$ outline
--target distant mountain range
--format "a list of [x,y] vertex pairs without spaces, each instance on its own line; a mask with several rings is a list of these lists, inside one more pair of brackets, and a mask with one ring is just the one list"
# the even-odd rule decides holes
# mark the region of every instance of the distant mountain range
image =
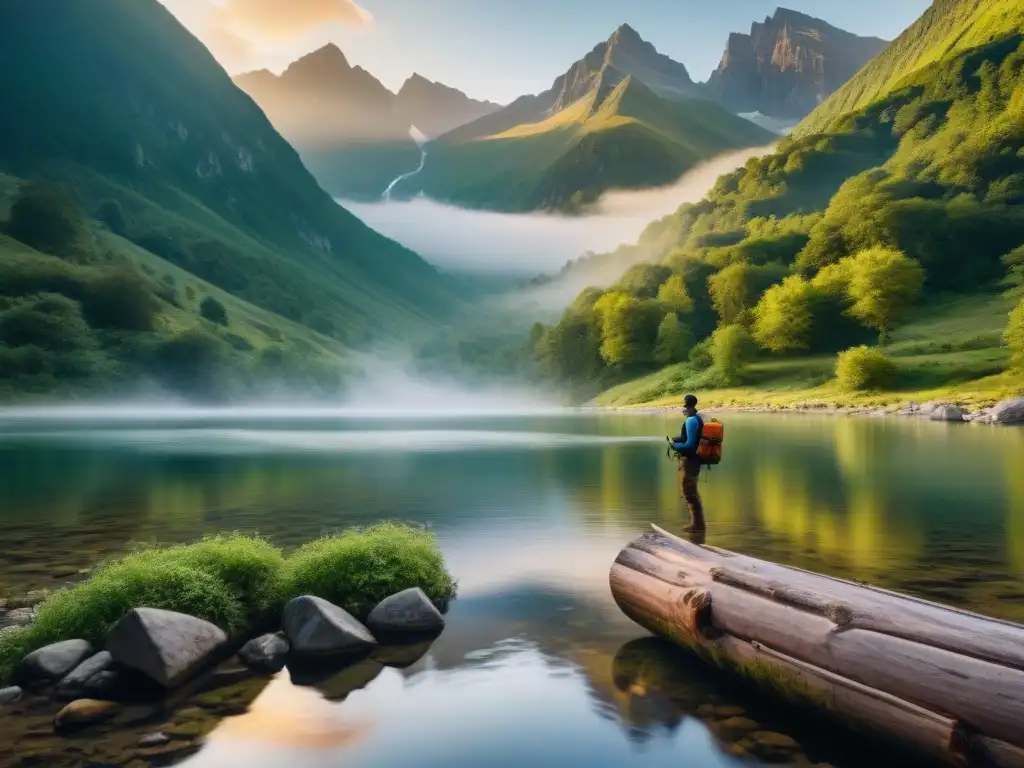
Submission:
[[[266,70],[239,76],[235,81],[261,105],[276,127],[292,142],[323,186],[335,196],[374,200],[401,174],[409,174],[393,192],[407,196],[421,192],[463,205],[504,210],[573,209],[593,201],[608,189],[652,187],[670,182],[698,161],[723,151],[769,141],[772,136],[750,128],[750,122],[777,136],[786,133],[886,45],[881,39],[858,37],[801,13],[780,9],[746,35],[732,35],[720,65],[707,84],[695,82],[684,65],[657,51],[629,25],[623,25],[557,78],[545,92],[520,97],[506,107],[473,100],[460,91],[414,74],[395,95],[364,69],[351,66],[339,48],[330,45],[299,60],[278,77]],[[413,125],[431,142],[423,172],[411,173],[420,165],[421,149],[409,133]],[[733,119],[739,113],[748,126]]]
[[698,162],[725,151],[770,142],[774,136],[751,122],[730,113],[707,97],[706,89],[692,80],[684,66],[663,55],[626,24],[572,66],[541,94],[521,97],[508,106],[447,133],[429,145],[424,170],[399,184],[394,193],[408,195],[422,192],[434,198],[465,206],[508,211],[548,210],[575,211],[597,200],[603,192],[615,188],[642,188],[668,184]]
[[780,8],[762,23],[754,23],[749,34],[734,33],[730,36],[721,62],[707,84],[710,95],[731,111],[739,113],[759,113],[768,117],[785,120],[799,120],[822,103],[884,48],[888,42],[874,37],[860,37],[832,26],[826,22],[797,12]]
[[351,66],[341,49],[330,44],[296,61],[279,76],[265,70],[240,75],[234,79],[261,107],[279,131],[294,145],[320,182],[333,196],[376,200],[392,179],[416,166],[421,154],[411,132],[413,126],[428,139],[498,109],[500,105],[476,101],[455,89],[413,74],[396,95],[362,67]]

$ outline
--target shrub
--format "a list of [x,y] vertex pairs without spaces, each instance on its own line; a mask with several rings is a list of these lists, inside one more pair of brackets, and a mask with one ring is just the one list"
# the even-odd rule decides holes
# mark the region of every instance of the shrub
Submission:
[[200,313],[203,318],[222,326],[227,326],[229,321],[226,309],[222,303],[213,297],[207,296],[202,301],[200,305]]
[[710,348],[712,339],[708,338],[693,346],[689,353],[688,358],[690,365],[697,370],[700,371],[710,368],[713,363]]
[[91,332],[82,315],[79,303],[59,294],[41,293],[12,301],[10,307],[0,313],[0,342],[10,347],[33,346],[46,350],[61,352],[92,348],[96,346]]
[[83,296],[83,307],[87,318],[94,327],[122,330],[143,331],[152,330],[158,305],[154,295],[144,280],[130,268],[125,267],[106,271],[89,281]]
[[748,331],[742,325],[735,324],[722,327],[715,331],[711,338],[710,352],[713,363],[714,372],[722,384],[728,386],[737,383],[741,378],[750,354],[752,340]]
[[193,329],[181,333],[163,342],[157,347],[152,364],[154,372],[166,386],[189,396],[205,396],[219,394],[227,383],[223,377],[230,355],[230,347],[222,340],[201,330]]
[[297,550],[288,558],[285,591],[288,597],[306,594],[313,594],[335,603],[359,618],[364,618],[379,601],[390,595],[411,587],[420,587],[432,600],[442,602],[454,597],[456,584],[445,568],[443,557],[435,542],[433,535],[425,530],[394,523],[382,523],[363,530],[354,530],[310,542]]
[[41,182],[23,182],[11,209],[7,230],[9,235],[39,251],[62,257],[71,256],[82,244],[86,231],[84,218],[72,194],[66,189]]
[[281,606],[280,588],[284,562],[281,551],[262,539],[235,534],[207,538],[193,544],[160,549],[142,549],[101,567],[89,580],[75,587],[55,593],[40,605],[36,621],[29,627],[0,635],[0,681],[8,678],[14,666],[25,654],[51,643],[79,637],[98,644],[110,628],[132,608],[146,606],[181,612],[208,620],[230,633],[246,628]]
[[890,385],[894,382],[897,370],[895,364],[878,349],[866,346],[860,346],[842,352],[838,355],[836,369],[836,379],[840,388],[846,391],[861,391],[877,389]]

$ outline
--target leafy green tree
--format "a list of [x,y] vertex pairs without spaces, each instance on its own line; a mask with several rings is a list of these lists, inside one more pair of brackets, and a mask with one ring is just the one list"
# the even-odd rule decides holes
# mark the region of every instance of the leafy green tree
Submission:
[[223,304],[218,300],[211,296],[206,296],[202,301],[200,305],[200,313],[202,317],[212,322],[222,326],[227,326],[229,323],[227,311]]
[[630,267],[611,290],[618,292],[625,292],[641,299],[649,299],[658,296],[660,287],[671,277],[671,269],[665,266],[646,263],[641,263]]
[[724,325],[749,322],[747,315],[763,294],[771,285],[781,280],[788,272],[787,267],[777,264],[755,266],[745,262],[735,262],[708,278],[708,289],[714,307]]
[[605,294],[593,307],[601,318],[601,355],[609,366],[630,367],[651,363],[660,319],[660,307],[656,301],[643,301],[623,292],[612,292]]
[[722,384],[727,385],[734,385],[741,379],[746,367],[749,358],[752,341],[749,331],[740,324],[730,324],[722,327],[715,331],[711,338],[710,350],[714,371]]
[[682,275],[672,274],[661,286],[658,292],[657,298],[666,308],[678,313],[690,313],[693,309],[693,301],[687,289],[686,282]]
[[874,248],[862,252],[853,258],[851,265],[851,280],[847,291],[852,302],[850,313],[868,327],[877,330],[880,336],[880,343],[884,345],[891,325],[917,300],[923,286],[924,272],[919,264],[898,251],[884,248]]
[[82,245],[86,232],[85,218],[70,191],[64,188],[37,181],[22,182],[11,209],[7,230],[10,236],[42,252],[67,258],[73,256]]
[[664,318],[658,329],[657,338],[654,354],[655,360],[662,365],[670,365],[681,362],[686,359],[689,352],[693,345],[693,337],[689,330],[679,319],[678,315],[674,312],[670,312]]
[[837,384],[842,390],[852,392],[879,389],[892,384],[895,379],[897,370],[894,364],[880,349],[866,346],[858,346],[840,353],[837,358],[836,373]]
[[754,310],[753,336],[758,345],[774,352],[807,348],[809,334],[811,330],[816,292],[813,286],[801,277],[796,275],[787,278],[783,282],[768,289]]
[[1013,363],[1015,367],[1024,369],[1024,298],[1009,315],[1009,321],[1004,333],[1005,340],[1013,355]]

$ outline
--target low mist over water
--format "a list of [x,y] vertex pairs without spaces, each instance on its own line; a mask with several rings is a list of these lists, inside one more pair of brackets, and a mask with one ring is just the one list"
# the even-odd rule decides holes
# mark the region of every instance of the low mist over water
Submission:
[[774,144],[721,155],[694,168],[669,187],[633,192],[613,192],[605,195],[590,215],[574,217],[547,213],[514,214],[472,210],[444,204],[422,197],[409,201],[392,201],[379,203],[339,202],[373,228],[411,248],[441,268],[452,271],[513,276],[530,276],[557,271],[569,260],[577,258],[587,251],[603,252],[636,241],[644,228],[654,220],[674,212],[681,204],[697,201],[704,197],[720,176],[742,166],[751,157],[759,157],[774,150]]

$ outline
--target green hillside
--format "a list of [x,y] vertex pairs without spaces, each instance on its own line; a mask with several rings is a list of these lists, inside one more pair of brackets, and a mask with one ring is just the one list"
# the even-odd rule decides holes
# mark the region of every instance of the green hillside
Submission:
[[894,91],[920,70],[945,58],[1003,37],[1008,31],[1024,27],[1024,5],[1018,0],[935,0],[921,18],[801,123],[794,135],[809,135],[829,129],[844,114],[863,108]]
[[[545,209],[574,210],[593,202],[606,190],[642,188],[669,184],[702,160],[725,151],[771,142],[772,135],[750,122],[730,114],[713,102],[701,99],[670,100],[657,95],[636,77],[607,68],[595,87],[581,99],[541,121],[522,123],[489,135],[460,138],[469,127],[430,144],[425,170],[409,181],[430,196],[469,207],[511,211]],[[501,112],[483,119],[490,124],[502,119]]]
[[[1024,377],[1014,372],[973,389],[972,380],[1011,370],[1024,356],[1024,306],[1007,315],[1018,302],[1024,239],[1024,17],[1010,12],[988,16],[983,45],[961,46],[920,68],[883,97],[835,120],[826,133],[800,135],[783,141],[777,152],[720,178],[708,197],[650,225],[636,245],[603,258],[633,265],[610,290],[585,290],[554,327],[534,329],[536,359],[549,375],[586,395],[670,365],[672,373],[641,389],[665,398],[683,389],[746,388],[748,397],[766,396],[767,382],[785,369],[793,374],[787,387],[805,390],[832,380],[838,352],[857,347],[857,352],[840,356],[840,387],[861,393],[934,391],[955,383],[958,392],[1024,390]],[[942,306],[946,317],[931,317],[934,338],[916,339],[910,347],[894,345],[906,323],[921,315],[915,305]],[[968,337],[947,330],[964,306],[1000,307]],[[938,4],[924,19],[944,37],[957,22],[963,4]],[[898,48],[912,37],[921,51],[933,48],[919,33],[921,21],[893,46]],[[1009,284],[1012,294],[1002,305],[1000,296]],[[944,7],[953,19],[934,17]],[[965,40],[978,32],[961,28]]]
[[[116,210],[117,243],[111,246],[85,226],[87,245],[61,256],[74,269],[92,269],[113,255],[122,266],[157,258],[194,282],[242,302],[240,314],[261,315],[272,336],[320,331],[334,356],[345,346],[363,346],[380,337],[396,337],[444,317],[456,302],[447,280],[415,254],[376,233],[333,202],[308,173],[291,147],[278,135],[252,100],[238,89],[210,55],[156,0],[42,0],[31,3],[8,3],[0,7],[0,103],[6,105],[0,127],[0,170],[7,174],[4,199],[11,204],[17,179],[41,179],[66,185],[87,217],[104,218],[104,211]],[[30,282],[4,290],[5,301],[20,300],[19,293],[38,288]],[[23,252],[8,239],[2,250]]]

